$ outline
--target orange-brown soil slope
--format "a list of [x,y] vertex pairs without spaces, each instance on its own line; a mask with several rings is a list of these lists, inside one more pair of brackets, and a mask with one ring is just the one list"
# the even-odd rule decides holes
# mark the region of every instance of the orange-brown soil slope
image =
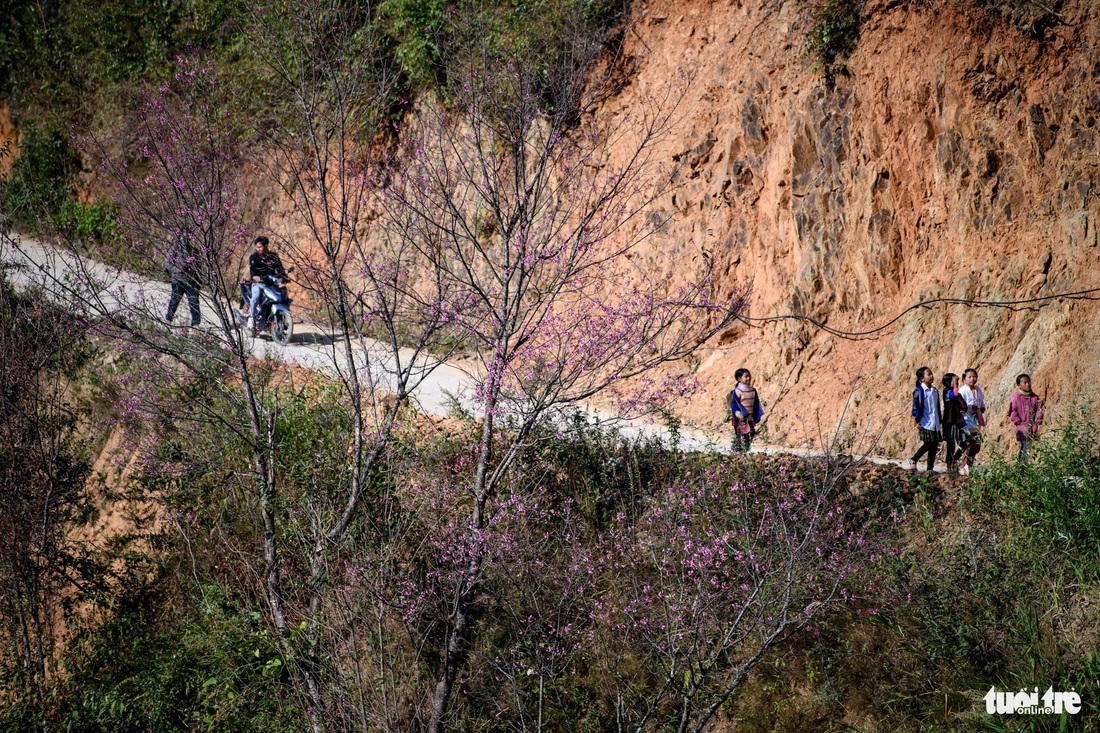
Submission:
[[[806,51],[808,16],[805,4],[772,0],[656,0],[637,7],[640,23],[628,41],[640,64],[627,89],[609,104],[609,115],[628,110],[682,68],[695,76],[670,148],[682,165],[679,187],[663,201],[672,222],[645,246],[653,268],[666,268],[709,251],[729,287],[751,282],[751,316],[804,313],[841,330],[864,331],[886,322],[915,302],[940,297],[1002,301],[1100,287],[1097,221],[1100,14],[1084,1],[1063,3],[1060,19],[1037,40],[1005,15],[981,9],[977,0],[919,2],[872,0],[867,4],[857,48],[831,85]],[[888,421],[879,448],[895,454],[916,445],[907,409],[915,368],[928,364],[937,374],[977,366],[990,408],[990,431],[1005,440],[1013,434],[1005,416],[1016,373],[1028,370],[1054,412],[1065,412],[1077,398],[1094,396],[1100,376],[1097,302],[1077,301],[1016,310],[941,305],[915,311],[867,341],[848,341],[797,321],[731,329],[694,364],[705,388],[686,408],[690,418],[717,428],[736,367],[751,366],[765,400],[774,406],[769,439],[794,444],[816,439],[843,419],[846,431],[876,432]]]

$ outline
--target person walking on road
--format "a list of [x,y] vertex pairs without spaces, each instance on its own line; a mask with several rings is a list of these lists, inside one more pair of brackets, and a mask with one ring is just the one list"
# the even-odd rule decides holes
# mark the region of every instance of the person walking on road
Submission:
[[963,374],[963,384],[960,388],[959,393],[966,405],[964,430],[966,438],[960,463],[959,471],[960,475],[969,475],[972,462],[980,450],[982,441],[981,432],[986,423],[984,415],[986,410],[984,394],[978,384],[978,372],[972,368],[967,368]]
[[1018,461],[1023,462],[1027,460],[1030,444],[1038,437],[1038,433],[1044,419],[1042,400],[1031,391],[1031,380],[1029,374],[1021,374],[1016,377],[1017,390],[1011,397],[1008,413],[1008,417],[1016,429],[1016,438],[1019,444]]
[[182,298],[186,295],[190,312],[191,326],[196,328],[201,322],[199,299],[200,284],[198,252],[191,243],[190,238],[180,234],[166,256],[165,267],[171,286],[171,292],[165,317],[166,322],[171,324]]
[[922,445],[910,460],[910,466],[914,468],[922,456],[927,455],[927,471],[933,470],[941,435],[941,410],[938,390],[933,386],[934,374],[929,367],[922,367],[916,371],[916,386],[912,395],[912,416],[918,429],[918,435]]
[[735,372],[736,386],[727,396],[734,433],[732,449],[734,453],[746,453],[750,450],[751,444],[762,418],[762,406],[757,391],[752,386],[752,376],[750,371],[744,368],[740,368]]
[[955,373],[948,373],[943,376],[942,382],[943,386],[942,435],[946,445],[945,461],[949,472],[955,471],[966,437],[964,432],[966,404],[959,394],[960,379]]

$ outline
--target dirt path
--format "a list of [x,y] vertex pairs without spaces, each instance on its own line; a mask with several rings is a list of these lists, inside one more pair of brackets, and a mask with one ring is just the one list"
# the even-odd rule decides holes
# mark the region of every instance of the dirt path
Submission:
[[[99,306],[109,310],[120,307],[137,308],[153,317],[164,312],[170,292],[168,283],[152,280],[56,249],[27,238],[5,240],[0,242],[0,264],[9,268],[12,281],[21,287],[39,287],[63,302],[75,297],[72,290],[78,283],[94,280],[101,284]],[[296,313],[295,331],[290,343],[281,346],[264,337],[253,339],[252,354],[258,358],[272,358],[320,373],[332,373],[344,363],[331,332],[309,321],[296,321],[300,314]],[[425,365],[422,380],[412,392],[412,399],[422,412],[444,418],[451,414],[455,401],[472,410],[473,406],[466,397],[476,384],[477,361],[470,357],[445,363]],[[614,427],[628,437],[656,437],[666,441],[673,437],[668,428],[647,420],[622,418],[601,408],[588,406],[584,409],[594,422]],[[729,452],[730,435],[709,433],[686,425],[677,432],[680,448],[708,452]],[[821,450],[757,444],[751,450],[771,454],[784,453],[809,457],[824,457]],[[215,308],[227,305],[216,303],[209,292],[202,292],[201,309],[204,323],[216,322]],[[903,465],[902,461],[869,455],[859,455],[860,459],[883,465]],[[385,349],[381,343],[364,340],[364,349],[377,348],[385,370]],[[177,315],[178,322],[186,319],[185,302]],[[412,358],[411,350],[401,358]]]

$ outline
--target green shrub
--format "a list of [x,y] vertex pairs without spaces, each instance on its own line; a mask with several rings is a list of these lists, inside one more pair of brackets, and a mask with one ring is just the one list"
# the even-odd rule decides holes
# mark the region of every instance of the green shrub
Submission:
[[570,50],[569,43],[579,35],[599,42],[618,21],[626,7],[622,0],[536,0],[532,1],[500,0],[489,3],[445,3],[440,0],[383,0],[377,9],[380,26],[391,42],[390,52],[412,87],[445,89],[455,70],[463,64],[519,63],[548,73]]
[[392,41],[391,52],[399,67],[411,83],[416,86],[434,87],[441,83],[442,48],[440,42],[440,33],[444,18],[444,3],[440,0],[383,0],[378,9],[378,15],[382,29]]
[[135,249],[120,231],[117,211],[113,205],[97,202],[87,203],[74,199],[68,199],[62,205],[54,220],[51,228],[72,243],[79,246],[84,253],[107,264],[155,279],[163,279],[166,275],[161,259],[150,259],[147,253]]
[[811,6],[809,12],[809,28],[807,34],[807,47],[815,59],[815,64],[824,69],[827,78],[831,78],[842,67],[845,60],[853,53],[857,46],[862,23],[863,0],[816,0]]
[[100,245],[116,243],[120,238],[117,222],[117,216],[112,207],[99,202],[85,203],[71,198],[63,202],[58,213],[58,227],[75,240]]
[[45,222],[56,217],[64,205],[73,195],[72,180],[79,168],[79,160],[65,136],[59,130],[46,130],[32,124],[24,132],[18,156],[13,162],[10,180],[3,184],[0,197],[11,224],[26,231],[37,232]]
[[[147,587],[119,600],[108,619],[97,625],[86,625],[70,645],[67,678],[56,681],[47,695],[22,694],[0,716],[0,729],[10,733],[47,730],[124,733],[191,731],[296,731],[305,728],[303,713],[289,693],[286,669],[260,616],[213,584],[194,591],[198,606],[187,608],[187,596],[172,597]],[[185,611],[176,608],[182,600]]]
[[10,181],[0,184],[0,206],[8,218],[2,223],[31,234],[56,233],[75,243],[82,245],[89,254],[107,263],[152,276],[163,276],[161,263],[151,263],[130,249],[121,236],[117,222],[117,213],[112,206],[99,202],[86,203],[75,198],[75,176],[80,167],[78,156],[64,135],[57,131],[45,131],[33,124],[25,131],[19,155],[13,163]]
[[209,0],[103,0],[92,3],[74,0],[40,3],[27,0],[12,0],[4,5],[4,23],[0,25],[0,92],[13,101],[20,125],[35,122],[65,126],[89,112],[87,105],[99,91],[116,84],[161,78],[171,72],[174,56],[188,48],[218,49],[233,43],[237,34],[235,20],[241,17],[240,3]]
[[1064,423],[1049,430],[1032,447],[1030,460],[1022,461],[994,453],[985,469],[971,482],[971,491],[975,499],[1004,507],[1022,524],[1028,528],[1028,536],[1035,547],[1042,550],[1055,549],[1072,554],[1079,568],[1081,558],[1087,558],[1095,569],[1100,558],[1100,426],[1087,409],[1080,407],[1073,410]]

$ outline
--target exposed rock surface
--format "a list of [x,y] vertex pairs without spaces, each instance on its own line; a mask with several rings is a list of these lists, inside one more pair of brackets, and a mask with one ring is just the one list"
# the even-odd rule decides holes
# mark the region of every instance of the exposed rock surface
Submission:
[[0,104],[0,179],[6,178],[10,172],[12,163],[18,146],[18,134],[12,120],[9,107],[5,104]]
[[[609,104],[609,114],[626,112],[681,69],[696,74],[668,149],[683,162],[677,188],[661,203],[673,216],[645,253],[658,269],[710,252],[729,287],[751,282],[751,316],[802,313],[843,331],[865,331],[885,323],[914,303],[938,297],[1004,301],[1100,287],[1100,254],[1096,234],[1100,96],[1100,18],[1088,2],[1065,2],[1049,28],[1033,28],[1020,3],[955,0],[940,2],[868,1],[857,49],[830,87],[805,51],[807,12],[801,3],[752,0],[719,2],[655,0],[639,7],[641,21],[629,41],[640,67],[626,90]],[[990,408],[990,431],[1006,441],[1013,434],[1005,416],[1016,373],[1027,370],[1054,412],[1065,412],[1076,399],[1093,396],[1100,376],[1097,303],[1081,300],[1013,310],[944,304],[914,311],[866,341],[844,340],[804,323],[788,321],[732,329],[695,365],[706,389],[686,408],[691,418],[716,427],[723,415],[722,399],[738,366],[752,367],[765,401],[773,406],[770,440],[797,444],[835,430],[839,420],[864,444],[886,424],[880,447],[894,454],[917,445],[907,410],[915,368],[928,364],[937,374],[977,366]]]

